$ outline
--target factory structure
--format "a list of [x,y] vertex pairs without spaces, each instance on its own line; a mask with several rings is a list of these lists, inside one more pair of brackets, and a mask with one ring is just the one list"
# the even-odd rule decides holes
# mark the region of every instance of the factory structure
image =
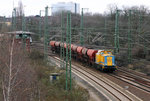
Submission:
[[51,13],[52,11],[52,15],[55,15],[53,14],[58,13],[64,11],[71,11],[73,13],[78,13],[79,15],[80,11],[80,4],[72,2],[59,2],[55,4],[53,4],[51,5],[52,9]]

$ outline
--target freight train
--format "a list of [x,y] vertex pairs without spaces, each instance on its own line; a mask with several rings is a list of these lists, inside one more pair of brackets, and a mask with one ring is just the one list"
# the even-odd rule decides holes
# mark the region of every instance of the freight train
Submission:
[[[117,68],[116,64],[115,63],[115,56],[111,54],[113,53],[111,51],[101,50],[93,49],[89,49],[85,47],[80,46],[72,44],[71,45],[71,52],[72,58],[76,58],[75,59],[80,61],[91,66],[101,70],[102,71],[107,71],[112,72],[116,70]],[[66,43],[62,43],[57,41],[50,41],[49,46],[50,44],[52,52],[54,52],[59,54],[60,52],[60,48],[63,47],[65,48],[65,52],[66,50],[66,45],[67,47]],[[68,46],[69,48],[69,45]]]

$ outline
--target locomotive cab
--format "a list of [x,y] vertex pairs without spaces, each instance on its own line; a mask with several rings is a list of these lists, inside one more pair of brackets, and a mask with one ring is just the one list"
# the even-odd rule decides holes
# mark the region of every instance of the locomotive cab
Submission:
[[111,54],[113,53],[111,51],[99,50],[96,54],[96,64],[100,66],[102,68],[100,69],[107,70],[115,70],[116,69],[115,62],[115,56]]

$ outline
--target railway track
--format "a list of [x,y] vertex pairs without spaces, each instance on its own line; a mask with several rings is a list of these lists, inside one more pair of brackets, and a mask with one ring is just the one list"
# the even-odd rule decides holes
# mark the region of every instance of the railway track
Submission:
[[145,79],[150,79],[150,76],[146,76],[148,75],[140,72],[135,72],[134,70],[130,70],[123,67],[120,67],[119,66],[118,71],[122,72],[131,73],[132,75],[136,75],[140,77],[147,78]]
[[150,79],[143,77],[141,77],[141,75],[134,74],[127,72],[129,71],[124,71],[120,69],[119,68],[118,72],[112,73],[114,74],[108,74],[118,79],[130,84],[138,88],[139,89],[143,90],[144,91],[149,94],[150,94]]
[[147,85],[150,86],[150,77],[143,73],[136,72],[132,70],[128,70],[119,68],[118,71],[127,75],[131,77],[137,78],[139,80],[136,80],[140,82],[141,81]]
[[[81,66],[80,67],[79,69],[79,65],[77,65],[73,64],[72,67],[72,71],[81,78],[87,81],[88,83],[88,80],[90,84],[94,85],[94,88],[98,90],[99,92],[103,93],[103,95],[107,96],[108,101],[109,100],[116,101],[141,101],[141,100],[132,94],[126,91],[122,88],[117,85],[104,77],[99,74],[95,73],[95,72],[90,70],[90,69],[85,68]],[[61,60],[57,57],[53,57],[56,59],[60,61]]]

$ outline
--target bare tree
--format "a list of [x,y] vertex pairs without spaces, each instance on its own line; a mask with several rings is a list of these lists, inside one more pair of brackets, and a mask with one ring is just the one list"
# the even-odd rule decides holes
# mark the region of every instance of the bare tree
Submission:
[[25,54],[23,48],[22,50],[22,45],[16,43],[15,38],[11,38],[8,36],[3,40],[1,41],[0,48],[0,58],[1,64],[0,62],[1,79],[1,83],[3,94],[3,100],[6,101],[29,101],[31,92],[33,88],[33,84],[35,80],[34,72],[33,71],[30,65],[30,63],[27,58],[27,55]]
[[18,4],[17,12],[17,16],[23,16],[24,14],[24,10],[22,1],[19,1]]

